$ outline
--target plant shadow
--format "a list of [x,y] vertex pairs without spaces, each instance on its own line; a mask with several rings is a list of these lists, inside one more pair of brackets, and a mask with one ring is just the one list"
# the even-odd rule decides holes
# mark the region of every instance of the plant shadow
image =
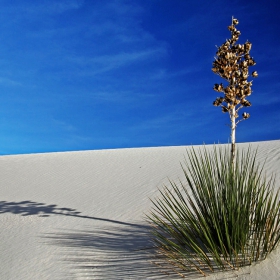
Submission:
[[[43,236],[50,244],[60,247],[61,257],[62,261],[66,262],[70,267],[71,275],[80,279],[174,279],[182,279],[177,273],[160,266],[160,259],[156,259],[158,265],[154,265],[155,257],[155,253],[149,232],[150,228],[148,225],[140,225],[135,224],[131,226],[124,225],[110,226],[92,230],[61,230],[55,233],[48,233]],[[188,277],[194,276],[199,277],[196,273],[188,273]]]
[[36,202],[29,200],[17,202],[0,201],[0,214],[8,213],[17,214],[23,216],[27,216],[36,215],[40,217],[49,217],[53,215],[60,215],[94,220],[107,222],[124,225],[133,225],[133,224],[115,220],[90,216],[82,215],[82,213],[76,209],[64,207],[59,207],[55,204],[48,204]]
[[54,204],[50,204],[48,205],[44,203],[40,203],[29,200],[25,200],[25,201],[16,202],[0,201],[0,214],[8,213],[17,214],[24,216],[37,215],[41,217],[47,217],[55,214],[64,215],[71,215],[75,216],[80,214],[80,212],[74,209],[70,208],[61,208]]
[[[47,204],[27,200],[18,202],[0,201],[0,214],[10,213],[23,216],[29,216],[34,215],[40,217],[49,217],[55,215],[60,215],[78,218],[94,220],[104,222],[92,230],[68,230],[62,229],[54,233],[47,233],[41,236],[48,244],[59,248],[59,259],[71,266],[70,267],[69,273],[76,279],[171,279],[182,279],[179,275],[164,266],[162,261],[156,253],[151,240],[150,226],[146,224],[131,223],[115,220],[84,215],[76,209],[64,207],[59,207],[55,204]],[[197,273],[187,273],[188,277],[194,276],[198,277]]]

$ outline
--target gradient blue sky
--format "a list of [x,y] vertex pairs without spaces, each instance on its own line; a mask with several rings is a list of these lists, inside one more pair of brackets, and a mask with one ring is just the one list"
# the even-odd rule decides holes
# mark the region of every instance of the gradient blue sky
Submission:
[[219,108],[211,106],[218,94],[212,88],[214,84],[223,81],[210,71],[216,50],[230,35],[227,26],[231,24],[232,15],[239,19],[238,28],[241,32],[240,43],[244,43],[247,39],[253,44],[251,54],[258,64],[250,69],[258,71],[259,77],[253,83],[253,93],[248,100],[254,105],[246,111],[252,115],[250,119],[239,124],[237,131],[237,142],[271,140],[280,139],[280,28],[280,1],[274,0],[234,0],[230,1],[180,0],[43,0],[0,0],[0,154],[11,154],[156,146],[227,143],[230,134],[228,114],[223,114]]

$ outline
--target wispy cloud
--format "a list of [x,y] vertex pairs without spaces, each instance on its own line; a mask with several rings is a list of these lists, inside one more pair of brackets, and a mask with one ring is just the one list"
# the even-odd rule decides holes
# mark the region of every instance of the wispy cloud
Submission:
[[192,65],[191,67],[187,67],[178,71],[179,70],[173,71],[175,70],[171,71],[169,69],[165,68],[161,68],[155,71],[153,75],[150,78],[153,80],[166,80],[171,79],[175,77],[185,77],[190,74],[194,74],[200,71],[201,71],[202,67],[201,65],[195,66]]
[[52,118],[52,127],[56,127],[58,131],[59,130],[62,130],[68,132],[72,132],[72,133],[78,130],[77,129],[75,126],[68,122],[64,120],[63,121],[61,120],[57,120],[59,119]]
[[115,54],[102,55],[98,56],[90,57],[68,57],[69,62],[80,66],[87,67],[91,67],[86,71],[80,71],[77,75],[91,75],[102,74],[106,72],[126,66],[130,64],[137,63],[141,63],[142,61],[153,60],[158,59],[166,55],[166,49],[158,47],[160,48],[143,50],[131,52],[123,52]]
[[71,10],[81,8],[84,3],[84,0],[67,0],[69,1],[58,0],[52,1],[54,0],[31,1],[28,0],[23,2],[21,1],[14,1],[9,4],[5,6],[4,10],[9,13],[10,12],[17,15],[20,19],[20,17],[24,18],[29,17],[36,17],[40,15],[51,14],[58,14]]
[[[168,134],[171,133],[177,133],[182,130],[183,126],[186,131],[190,131],[197,128],[201,127],[212,120],[206,118],[200,115],[195,108],[186,110],[182,110],[181,105],[176,107],[168,109],[168,112],[164,111],[154,117],[150,117],[140,122],[134,127],[130,129],[144,132],[150,131],[148,132],[155,131],[160,131]],[[147,134],[143,133],[145,135]]]
[[11,87],[9,86],[15,87],[22,86],[22,83],[8,78],[6,77],[0,77],[0,83],[2,86],[6,86]]

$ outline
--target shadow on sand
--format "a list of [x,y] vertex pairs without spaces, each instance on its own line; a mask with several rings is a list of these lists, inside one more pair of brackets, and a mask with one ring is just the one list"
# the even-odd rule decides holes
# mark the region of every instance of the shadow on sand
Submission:
[[[122,225],[116,226],[109,226],[102,228],[91,230],[61,230],[58,232],[44,235],[43,238],[47,239],[47,243],[60,247],[61,256],[61,260],[67,263],[70,267],[71,275],[76,279],[182,279],[178,274],[166,270],[165,268],[156,266],[153,263],[155,260],[154,250],[149,233],[149,226],[145,225],[136,225],[132,226]],[[187,277],[200,277],[196,274],[190,273]],[[159,262],[158,258],[156,261]]]
[[44,203],[40,203],[28,200],[25,201],[17,202],[0,201],[0,214],[7,213],[18,214],[24,216],[36,215],[40,217],[48,217],[52,215],[61,215],[74,217],[94,220],[107,222],[124,225],[133,226],[134,224],[124,222],[120,221],[103,218],[94,217],[90,216],[83,215],[75,209],[63,207],[61,208],[54,204],[50,204],[48,205]]
[[[63,229],[53,233],[47,233],[41,236],[47,244],[58,248],[59,255],[59,259],[69,267],[70,279],[181,279],[178,274],[168,271],[164,267],[156,266],[154,263],[162,264],[158,258],[155,259],[155,253],[149,232],[150,228],[148,225],[134,223],[130,223],[109,219],[82,215],[82,213],[72,208],[59,207],[54,204],[48,204],[25,200],[27,201],[15,202],[0,201],[0,214],[9,213],[17,214],[23,216],[36,215],[40,217],[49,217],[53,215],[60,215],[106,222],[98,224],[98,228],[87,230],[75,230],[71,229],[67,230]],[[188,277],[197,276],[199,275],[190,273]]]

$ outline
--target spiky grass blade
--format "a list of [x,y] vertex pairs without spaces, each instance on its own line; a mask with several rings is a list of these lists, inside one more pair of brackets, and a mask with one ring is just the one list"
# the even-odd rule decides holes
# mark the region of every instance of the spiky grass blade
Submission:
[[197,151],[193,148],[187,151],[187,157],[183,169],[187,184],[170,182],[170,187],[165,187],[160,192],[160,197],[153,202],[153,208],[147,217],[152,227],[152,234],[154,242],[159,254],[180,274],[186,271],[195,270],[204,275],[217,269],[237,268],[266,257],[277,245],[280,239],[280,211],[279,192],[273,194],[272,190],[275,183],[273,179],[267,181],[263,178],[262,170],[256,162],[256,151],[237,151],[234,165],[232,164],[230,152],[227,148],[215,147],[213,151],[208,151],[206,147]]

